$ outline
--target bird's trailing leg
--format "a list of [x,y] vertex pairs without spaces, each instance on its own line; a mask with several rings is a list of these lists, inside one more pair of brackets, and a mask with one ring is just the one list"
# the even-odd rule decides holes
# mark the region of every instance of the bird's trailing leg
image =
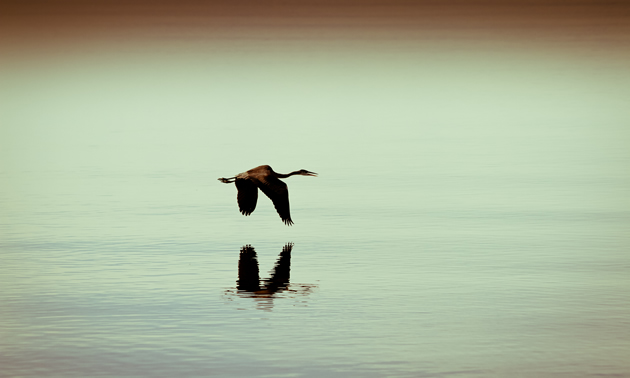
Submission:
[[218,180],[224,183],[230,183],[234,182],[236,177],[231,177],[233,178],[219,178]]

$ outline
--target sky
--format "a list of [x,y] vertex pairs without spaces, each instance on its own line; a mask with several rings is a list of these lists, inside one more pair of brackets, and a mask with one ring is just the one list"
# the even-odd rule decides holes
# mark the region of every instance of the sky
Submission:
[[391,125],[395,117],[408,126],[417,112],[431,120],[458,117],[467,124],[484,124],[485,120],[551,118],[550,113],[585,119],[584,112],[597,119],[625,119],[630,54],[630,3],[622,1],[524,1],[303,0],[156,1],[0,0],[0,99],[5,110],[0,142],[16,153],[29,150],[22,145],[40,135],[44,144],[68,135],[79,141],[83,128],[86,140],[99,139],[99,130],[109,133],[111,126],[160,125],[179,136],[184,125],[220,124],[225,139],[241,126],[264,122],[296,138],[308,131],[294,129],[295,124],[310,124],[312,134],[327,141],[338,126],[322,131],[323,125],[354,124],[358,130],[368,121]]
[[0,45],[3,49],[44,48],[60,44],[88,44],[96,42],[121,42],[133,39],[160,41],[164,42],[170,39],[207,40],[259,39],[306,40],[355,39],[373,41],[380,40],[421,39],[470,41],[475,40],[517,40],[551,44],[557,47],[575,47],[600,50],[604,48],[616,51],[630,47],[630,3],[623,1],[567,1],[563,0],[469,1],[352,0],[296,1],[279,0],[199,1],[185,0],[129,1],[115,0],[111,1],[41,0],[32,1],[2,0],[0,4]]

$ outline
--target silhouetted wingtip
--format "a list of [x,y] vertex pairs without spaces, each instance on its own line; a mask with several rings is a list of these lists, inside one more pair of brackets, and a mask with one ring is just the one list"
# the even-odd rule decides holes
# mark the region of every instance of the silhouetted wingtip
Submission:
[[283,221],[287,226],[291,226],[295,223],[290,219],[284,219]]

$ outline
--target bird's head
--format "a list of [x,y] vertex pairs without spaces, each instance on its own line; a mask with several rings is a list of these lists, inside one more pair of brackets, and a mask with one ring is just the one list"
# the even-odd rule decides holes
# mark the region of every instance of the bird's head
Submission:
[[317,176],[317,173],[312,172],[304,169],[302,169],[298,171],[299,176],[300,175],[311,176]]

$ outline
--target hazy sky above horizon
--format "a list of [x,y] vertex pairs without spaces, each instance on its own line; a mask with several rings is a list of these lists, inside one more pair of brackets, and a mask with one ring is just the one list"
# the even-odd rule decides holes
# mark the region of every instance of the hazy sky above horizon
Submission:
[[[461,124],[481,131],[485,124],[564,119],[625,120],[630,52],[630,5],[611,1],[512,1],[508,3],[496,1],[299,1],[105,1],[41,0],[32,2],[4,1],[0,3],[0,96],[5,111],[0,116],[2,142],[7,166],[25,167],[25,156],[49,163],[42,152],[55,141],[108,140],[111,129],[141,130],[131,140],[144,141],[145,127],[152,127],[153,138],[162,130],[165,144],[179,137],[195,145],[199,139],[186,137],[212,123],[222,139],[260,123],[297,138],[307,135],[326,143],[337,130],[350,124],[358,130],[377,120],[387,133],[397,121],[403,129],[419,124]],[[615,122],[616,141],[627,140],[623,122]],[[55,156],[67,156],[70,148],[57,148]]]
[[294,40],[323,40],[350,39],[372,41],[428,40],[468,42],[482,40],[515,40],[554,45],[558,47],[580,46],[586,48],[619,50],[630,45],[630,4],[619,1],[478,1],[386,1],[382,0],[298,1],[177,1],[171,0],[147,1],[106,1],[41,0],[29,2],[0,1],[0,47],[46,46],[52,44],[88,44],[96,41],[121,43],[136,39],[167,42],[171,39],[182,40],[253,40],[272,39],[289,41]]

